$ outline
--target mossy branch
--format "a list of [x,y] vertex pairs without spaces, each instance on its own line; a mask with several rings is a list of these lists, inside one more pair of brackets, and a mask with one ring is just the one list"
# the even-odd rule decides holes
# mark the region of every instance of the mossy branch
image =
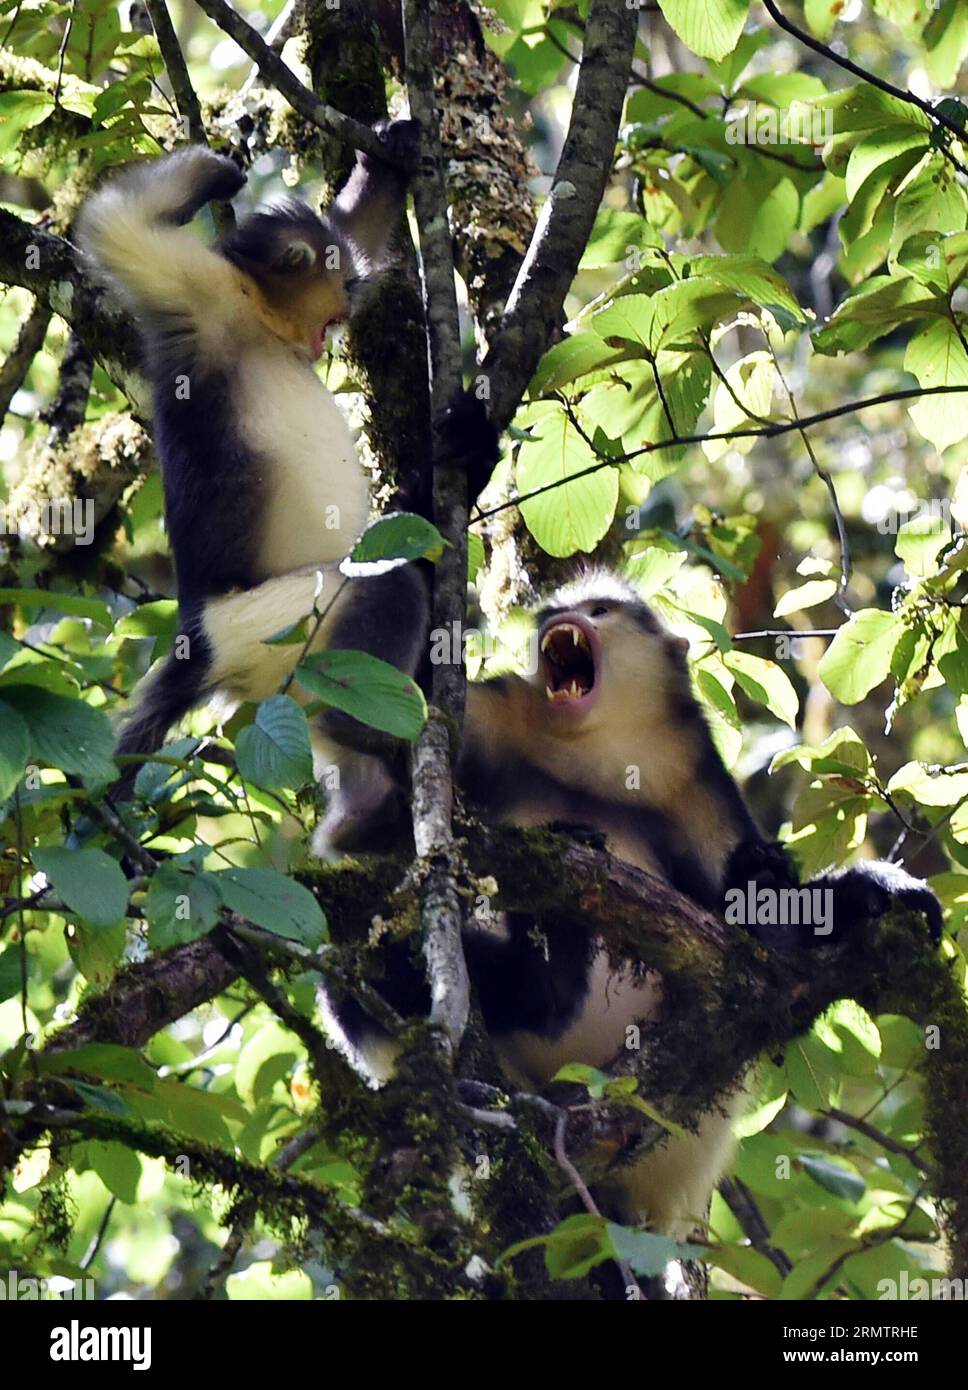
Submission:
[[[470,870],[482,878],[493,874],[501,885],[493,906],[528,911],[543,921],[574,923],[599,933],[614,956],[646,962],[663,975],[666,1004],[662,1023],[645,1031],[642,1050],[622,1059],[621,1069],[638,1075],[643,1095],[668,1119],[690,1128],[764,1051],[777,1049],[806,1032],[816,1017],[841,998],[854,998],[872,1013],[897,1011],[930,1028],[921,1070],[926,1097],[929,1146],[936,1172],[931,1184],[946,1223],[953,1277],[968,1277],[968,1014],[950,963],[931,951],[921,919],[899,911],[858,928],[842,945],[775,954],[664,883],[603,852],[547,832],[473,826],[465,847]],[[58,1048],[98,1040],[140,1046],[159,1028],[226,988],[237,972],[213,936],[128,968],[51,1043]],[[389,855],[373,864],[323,870],[313,881],[343,941],[364,940],[373,916],[395,911],[394,893],[408,860]],[[662,1130],[623,1109],[574,1117],[569,1130],[569,1153],[592,1166],[600,1165],[603,1143],[610,1162],[620,1144],[625,1154],[636,1132],[645,1148],[659,1140]],[[431,1114],[441,1096],[427,1093],[422,1102]]]

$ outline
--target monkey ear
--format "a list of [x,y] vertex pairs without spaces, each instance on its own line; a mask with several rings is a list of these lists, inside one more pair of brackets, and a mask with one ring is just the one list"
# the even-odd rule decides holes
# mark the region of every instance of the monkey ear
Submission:
[[297,239],[288,243],[284,249],[272,264],[272,269],[285,273],[302,272],[310,269],[316,263],[316,254],[313,248],[305,241]]

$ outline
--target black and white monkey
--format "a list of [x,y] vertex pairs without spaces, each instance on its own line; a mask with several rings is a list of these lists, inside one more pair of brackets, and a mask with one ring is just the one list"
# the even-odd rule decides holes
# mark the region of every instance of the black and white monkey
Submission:
[[[763,839],[713,743],[705,718],[691,692],[683,640],[673,635],[627,583],[599,570],[560,589],[537,614],[539,659],[532,676],[506,675],[469,685],[459,779],[468,803],[486,820],[521,826],[582,826],[599,833],[613,854],[665,880],[706,908],[720,912],[730,886],[794,886],[798,880],[782,848]],[[598,939],[586,931],[507,912],[493,929],[470,928],[464,935],[468,967],[499,1062],[512,1082],[528,1089],[542,1086],[567,1062],[606,1067],[623,1053],[628,1025],[657,1020],[662,1009],[662,982],[642,961],[616,970]],[[668,1140],[623,1174],[611,1198],[615,1215],[680,1238],[702,1222],[710,1195],[732,1153],[731,1120],[744,1104],[742,1088],[705,1116],[698,1133]],[[813,881],[811,886],[830,889],[833,931],[817,940],[828,943],[863,918],[880,916],[895,900],[924,913],[934,940],[942,929],[939,904],[925,884],[890,864],[867,862]],[[322,999],[322,1010],[328,1028],[371,1083],[379,1084],[393,1074],[393,1041],[354,1001]],[[385,952],[384,976],[373,981],[399,1011],[411,1006],[420,968],[407,942],[395,942]],[[796,947],[813,940],[812,927],[750,927],[768,943]]]
[[[324,217],[293,197],[262,205],[213,247],[183,227],[207,202],[233,198],[246,179],[231,160],[198,145],[123,171],[90,196],[79,219],[79,243],[99,273],[129,304],[142,330],[154,405],[154,438],[163,473],[166,519],[177,577],[181,641],[143,685],[119,741],[120,755],[156,752],[174,722],[216,693],[235,703],[265,698],[278,690],[300,652],[299,645],[266,645],[266,640],[312,612],[322,573],[324,608],[337,563],[348,554],[369,519],[369,484],[346,420],[314,370],[328,327],[349,317],[368,283],[384,264],[405,203],[407,178],[401,171],[414,150],[415,123],[395,120],[376,127],[389,152],[387,163],[359,153],[352,175]],[[351,612],[356,581],[346,585],[316,637],[315,646],[363,647],[406,669],[414,669],[427,611],[426,583],[410,568],[375,584],[387,622],[376,649],[361,639]],[[347,754],[356,812],[370,815],[386,794],[387,780],[379,760]],[[128,793],[138,768],[131,764],[116,791]],[[321,731],[320,763],[332,761],[332,746]]]

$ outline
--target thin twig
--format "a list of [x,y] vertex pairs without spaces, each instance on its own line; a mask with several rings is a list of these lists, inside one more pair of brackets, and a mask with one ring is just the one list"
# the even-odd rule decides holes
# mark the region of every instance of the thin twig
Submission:
[[21,389],[35,357],[43,345],[51,317],[51,308],[41,299],[37,297],[28,316],[21,326],[16,343],[0,367],[0,424],[9,410],[14,396]]
[[767,1258],[784,1278],[789,1274],[793,1266],[785,1252],[773,1245],[769,1227],[748,1187],[738,1178],[729,1178],[720,1183],[720,1192],[724,1200],[739,1222],[752,1247]]
[[854,1130],[875,1142],[886,1151],[904,1157],[909,1161],[930,1179],[936,1178],[936,1170],[912,1147],[904,1145],[865,1120],[837,1107],[831,1107],[823,1113],[830,1118]]
[[[567,1153],[565,1141],[569,1116],[567,1110],[561,1109],[555,1124],[554,1141],[554,1156],[559,1166],[568,1177],[588,1213],[597,1217],[602,1216],[587,1185]],[[644,1300],[645,1296],[627,1262],[622,1259],[615,1259],[615,1263],[627,1289],[636,1289],[639,1298]]]
[[273,50],[250,24],[224,0],[198,0],[200,7],[219,28],[231,37],[256,64],[265,81],[276,89],[300,115],[322,130],[349,145],[384,162],[389,160],[386,146],[370,127],[345,115],[319,100],[312,91],[301,83],[277,52]]
[[715,431],[675,437],[666,440],[651,442],[632,450],[605,457],[598,450],[599,461],[562,479],[516,496],[505,502],[486,511],[475,511],[471,518],[473,522],[481,521],[536,497],[599,471],[662,450],[714,441],[750,438],[773,438],[797,431],[879,405],[940,394],[965,393],[968,389],[965,385],[946,385],[926,388],[907,388],[848,403],[790,421],[783,421],[758,428],[744,427],[726,431]]
[[[205,145],[209,143],[199,103],[167,4],[167,0],[144,0],[171,86],[179,116],[186,126],[189,139],[192,143]],[[218,235],[223,237],[235,227],[235,216],[231,204],[225,201],[212,204],[212,213]]]
[[[965,131],[954,121],[927,101],[908,90],[900,88],[862,67],[797,26],[785,16],[773,0],[763,0],[764,7],[777,25],[804,45],[839,67],[898,100],[914,106],[926,114],[935,127],[942,127],[950,137],[963,144],[966,137]],[[942,152],[960,173],[968,175],[968,169],[951,153],[949,141],[941,145]]]

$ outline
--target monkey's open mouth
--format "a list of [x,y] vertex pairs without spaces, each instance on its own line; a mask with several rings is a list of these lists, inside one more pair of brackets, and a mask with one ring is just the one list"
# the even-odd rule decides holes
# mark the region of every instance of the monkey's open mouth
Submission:
[[598,653],[598,640],[593,628],[581,614],[557,615],[545,624],[540,635],[541,662],[547,697],[554,707],[585,708],[596,692]]

